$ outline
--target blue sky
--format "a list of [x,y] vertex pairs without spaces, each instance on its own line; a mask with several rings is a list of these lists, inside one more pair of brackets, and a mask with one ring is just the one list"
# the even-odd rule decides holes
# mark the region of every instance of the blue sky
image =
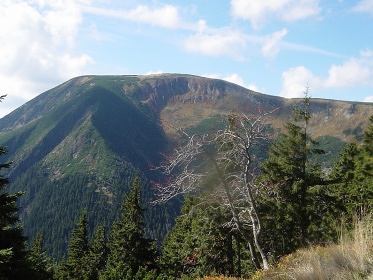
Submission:
[[373,102],[373,0],[198,0],[137,0],[0,0],[0,93],[8,95],[1,105],[0,117],[8,113],[39,94],[75,76],[93,74],[138,74],[183,73],[223,79],[263,93],[287,97],[301,97],[306,86],[310,87],[311,97],[356,101]]

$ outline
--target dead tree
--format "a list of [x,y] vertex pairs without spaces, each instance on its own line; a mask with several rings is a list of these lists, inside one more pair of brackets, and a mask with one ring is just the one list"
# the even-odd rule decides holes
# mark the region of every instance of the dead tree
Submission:
[[[228,127],[211,134],[197,135],[189,135],[183,132],[186,139],[185,144],[178,148],[159,168],[165,174],[169,176],[166,183],[156,185],[157,193],[156,203],[165,202],[178,195],[190,193],[200,194],[206,186],[210,185],[209,190],[214,193],[208,197],[218,198],[224,208],[229,210],[232,218],[228,225],[234,228],[243,236],[249,247],[254,265],[258,269],[268,269],[268,263],[266,255],[260,242],[260,236],[262,232],[262,225],[256,203],[256,194],[262,190],[256,185],[257,174],[254,169],[258,164],[257,159],[253,152],[253,148],[262,146],[268,139],[269,133],[265,120],[269,113],[250,116],[243,114],[232,114],[228,116]],[[259,260],[257,252],[259,253],[261,261]],[[247,230],[251,227],[251,233]]]

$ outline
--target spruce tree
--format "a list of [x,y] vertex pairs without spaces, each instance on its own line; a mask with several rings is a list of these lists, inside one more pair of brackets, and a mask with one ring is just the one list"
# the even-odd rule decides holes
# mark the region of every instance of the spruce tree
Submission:
[[176,278],[180,278],[182,274],[188,274],[198,260],[195,258],[196,254],[196,239],[201,235],[193,236],[192,227],[195,211],[192,211],[197,199],[188,195],[185,200],[181,209],[181,215],[176,218],[174,227],[167,234],[164,239],[162,244],[161,267],[164,274],[172,276]]
[[227,222],[231,217],[228,212],[217,204],[213,205],[204,203],[200,198],[187,196],[182,207],[182,214],[176,220],[176,224],[166,236],[162,245],[161,267],[164,274],[178,278],[187,276],[196,278],[213,274],[235,276],[241,276],[241,258],[236,238],[238,234]]
[[272,238],[270,247],[278,256],[290,252],[299,247],[307,245],[322,237],[322,220],[327,217],[328,207],[333,203],[333,198],[327,195],[325,185],[329,184],[322,171],[320,165],[310,160],[312,154],[323,154],[323,150],[317,148],[318,143],[311,138],[308,133],[308,125],[311,115],[309,111],[310,99],[306,90],[302,103],[293,108],[293,122],[286,123],[284,127],[286,132],[281,134],[270,148],[268,159],[261,166],[263,183],[272,189],[268,192],[273,195],[272,199],[263,197],[262,211],[266,217],[266,229],[273,231],[266,234]]
[[370,213],[373,209],[373,147],[373,116],[371,116],[369,120],[369,124],[364,134],[362,146],[359,147],[356,143],[351,143],[345,147],[341,154],[340,159],[335,164],[331,173],[331,177],[335,179],[338,183],[330,190],[332,194],[339,199],[341,205],[343,205],[343,209],[347,214],[347,218],[351,220],[358,214]]
[[155,244],[153,240],[144,237],[144,209],[142,208],[141,191],[141,184],[140,179],[136,177],[130,190],[126,195],[121,208],[122,212],[120,219],[114,223],[110,233],[108,246],[109,250],[109,254],[105,273],[102,279],[133,279],[140,268],[144,267],[149,271],[157,268],[156,261],[157,253]]
[[35,238],[30,245],[30,248],[28,254],[28,259],[33,270],[34,274],[34,278],[37,279],[43,280],[52,279],[51,266],[52,266],[50,260],[47,256],[46,253],[45,249],[43,247],[43,238],[41,233],[39,233]]
[[372,160],[373,154],[373,114],[371,117],[370,115],[368,126],[364,133],[363,140],[364,148],[363,148],[368,157]]
[[88,275],[88,279],[92,280],[99,279],[99,276],[103,273],[106,264],[108,251],[106,241],[105,230],[105,226],[98,226],[95,231],[91,244],[89,252],[87,261],[87,265],[89,269]]
[[71,278],[71,273],[70,273],[66,262],[66,258],[64,257],[57,263],[59,264],[55,267],[54,268],[53,275],[53,279],[58,280],[72,279]]
[[367,128],[364,133],[363,142],[363,159],[364,160],[360,161],[361,165],[361,170],[362,176],[360,177],[361,191],[364,195],[362,197],[361,204],[361,208],[367,213],[372,213],[373,209],[373,114],[369,119],[369,123]]
[[[363,159],[361,162],[361,172],[362,176],[361,180],[366,180],[365,184],[369,191],[371,195],[372,193],[373,183],[372,178],[373,180],[373,114],[371,117],[370,115],[368,126],[364,133],[363,140],[363,148],[362,146],[363,154]],[[370,196],[371,200],[369,201],[373,202],[372,200],[372,196]],[[370,203],[370,206],[372,206],[372,203]]]
[[[23,230],[19,222],[19,219],[17,213],[19,209],[16,205],[17,200],[22,194],[22,192],[18,192],[14,194],[9,194],[5,186],[10,182],[2,175],[0,175],[0,280],[11,279],[25,279],[31,275],[32,273],[31,269],[27,260],[26,242],[27,238],[23,234]],[[10,163],[0,163],[0,170],[10,167]],[[6,153],[6,147],[0,147],[0,156]],[[3,95],[0,100],[4,97]]]
[[86,275],[89,270],[87,259],[89,253],[88,238],[88,227],[87,212],[84,210],[81,216],[74,229],[72,230],[68,247],[68,255],[66,265],[70,279],[85,279]]

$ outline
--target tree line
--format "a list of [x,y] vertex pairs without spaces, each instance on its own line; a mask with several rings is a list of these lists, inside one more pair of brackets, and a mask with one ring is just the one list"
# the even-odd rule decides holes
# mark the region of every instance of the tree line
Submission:
[[[84,210],[71,233],[66,257],[57,262],[48,257],[43,247],[43,237],[39,234],[28,247],[17,214],[16,201],[23,193],[9,194],[6,189],[8,179],[0,176],[0,279],[193,279],[205,275],[221,275],[247,277],[257,269],[266,269],[282,257],[302,247],[330,243],[338,238],[336,221],[343,219],[351,222],[358,214],[371,213],[373,202],[373,116],[371,116],[361,144],[351,143],[346,146],[330,172],[323,170],[316,156],[325,153],[309,135],[310,101],[307,94],[302,102],[293,108],[293,121],[284,124],[284,131],[272,142],[273,130],[266,124],[267,113],[252,115],[232,113],[227,117],[227,127],[215,132],[190,135],[183,131],[183,143],[158,168],[167,177],[164,182],[156,184],[157,196],[153,204],[165,203],[180,195],[184,201],[180,215],[160,246],[156,241],[145,236],[144,215],[146,208],[141,195],[142,190],[140,176],[135,177],[129,190],[126,194],[117,218],[109,230],[102,225],[97,225],[92,235],[89,231],[89,214]],[[11,163],[0,164],[0,169],[9,168]],[[264,158],[261,152],[269,147],[268,155]],[[0,156],[7,150],[1,147]]]

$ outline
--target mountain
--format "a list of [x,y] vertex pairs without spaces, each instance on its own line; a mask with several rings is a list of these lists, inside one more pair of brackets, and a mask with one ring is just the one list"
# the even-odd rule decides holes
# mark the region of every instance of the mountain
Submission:
[[[20,201],[25,232],[31,239],[41,230],[50,253],[57,258],[61,258],[70,231],[83,209],[87,209],[92,230],[98,223],[110,225],[134,176],[138,173],[143,179],[146,199],[150,199],[153,191],[151,181],[159,179],[159,175],[149,167],[158,164],[162,159],[162,154],[170,151],[175,139],[175,128],[181,127],[191,132],[200,132],[219,126],[224,116],[232,111],[243,112],[273,111],[270,122],[274,129],[281,129],[284,122],[290,121],[292,106],[300,100],[275,97],[255,92],[225,81],[189,75],[163,74],[146,76],[84,76],[75,78],[39,95],[0,120],[0,146],[8,147],[8,155],[1,160],[14,162],[8,175],[11,181],[9,187],[12,192],[21,190],[26,192]],[[335,157],[345,141],[359,140],[369,117],[373,112],[373,104],[313,99],[311,105],[313,117],[310,124],[311,135],[318,138]],[[147,215],[148,235],[159,238],[172,226],[173,218],[178,211],[177,203],[170,206],[150,208]]]

